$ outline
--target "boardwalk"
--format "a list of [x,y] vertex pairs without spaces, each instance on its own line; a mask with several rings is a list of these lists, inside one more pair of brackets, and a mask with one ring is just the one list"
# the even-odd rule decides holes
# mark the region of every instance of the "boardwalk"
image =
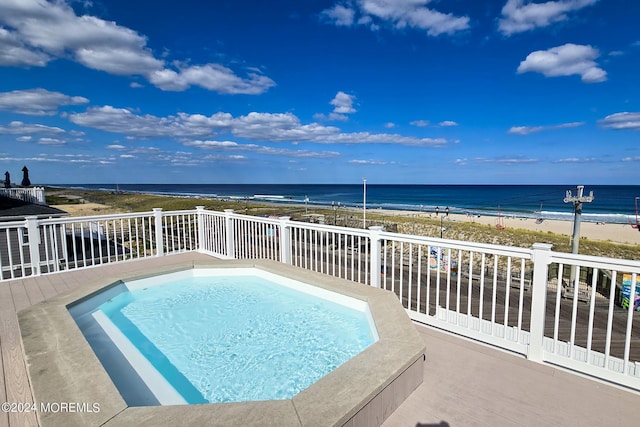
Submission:
[[[538,425],[634,425],[640,395],[622,390],[549,367],[532,363],[519,357],[428,328],[416,325],[425,341],[427,349],[427,362],[425,366],[425,383],[386,421],[385,426]],[[158,265],[167,266],[184,263],[185,259],[206,259],[206,254],[188,253],[62,273],[0,283],[0,402],[32,403],[33,399],[24,358],[16,313],[23,309],[71,290],[98,274],[104,277],[149,271]],[[0,426],[37,426],[39,421],[34,413],[0,413]]]

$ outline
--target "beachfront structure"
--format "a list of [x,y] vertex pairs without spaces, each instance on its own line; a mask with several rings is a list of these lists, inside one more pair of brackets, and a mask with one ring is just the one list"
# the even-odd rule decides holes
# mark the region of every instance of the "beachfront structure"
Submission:
[[[5,229],[3,237],[0,241],[0,278],[7,278],[34,274],[26,269],[31,263],[32,250],[40,251],[38,256],[41,260],[44,255],[44,245],[29,245],[30,239],[41,240],[43,231],[38,227],[36,220],[46,218],[58,218],[69,215],[66,212],[46,205],[33,198],[33,192],[18,192],[12,191],[8,193],[11,197],[4,195],[0,190],[0,223],[7,222],[24,221],[25,227],[10,227]],[[58,239],[62,239],[63,233],[57,233]],[[15,272],[10,272],[9,268],[17,268]],[[62,248],[61,240],[56,247]],[[60,251],[58,258],[63,255]],[[42,197],[44,201],[44,191]]]
[[[158,208],[150,212],[71,218],[34,219],[0,223],[0,239],[11,245],[10,236],[18,230],[38,230],[39,239],[31,239],[18,249],[24,256],[8,259],[0,257],[2,269],[11,273],[0,284],[3,294],[18,289],[32,276],[42,289],[50,288],[55,278],[105,266],[126,265],[137,260],[160,260],[174,254],[200,253],[222,259],[268,259],[394,292],[413,321],[491,345],[525,357],[529,362],[556,366],[614,384],[636,392],[640,391],[640,318],[636,311],[640,262],[557,252],[549,245],[537,244],[530,248],[500,246],[386,232],[380,227],[360,229],[291,221],[289,217],[263,218],[237,214],[230,210],[215,212],[199,207],[194,210],[165,212]],[[60,247],[61,235],[85,237],[65,249]],[[621,308],[623,283],[628,283],[630,305]],[[574,283],[568,283],[571,270],[575,270]],[[425,378],[429,375],[429,363],[427,359]],[[1,346],[11,341],[3,338]]]
[[0,188],[0,196],[3,196],[15,199],[34,204],[42,205],[46,205],[45,191],[44,187],[30,187],[26,188],[22,187],[8,188]]

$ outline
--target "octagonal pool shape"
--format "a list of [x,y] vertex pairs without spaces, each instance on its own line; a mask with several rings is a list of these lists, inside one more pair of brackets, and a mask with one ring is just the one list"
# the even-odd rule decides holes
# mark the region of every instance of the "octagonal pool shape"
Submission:
[[289,399],[335,369],[379,339],[367,302],[255,268],[200,268],[124,282],[69,308],[70,312],[127,403],[131,406],[235,402]]
[[[40,425],[101,424],[109,420],[109,425],[173,425],[177,424],[258,425],[380,425],[423,380],[424,344],[395,295],[390,292],[271,261],[221,261],[198,254],[170,256],[172,263],[147,260],[130,263],[126,274],[114,266],[95,268],[96,276],[72,292],[18,313],[22,336],[35,401],[100,403],[100,413],[38,413]],[[232,328],[224,332],[203,316],[213,313]],[[264,310],[288,301],[294,304],[267,314]],[[194,282],[182,285],[171,297],[165,292],[186,279]],[[286,330],[283,345],[275,345],[274,336]],[[226,294],[234,295],[225,304],[212,304]],[[230,371],[232,380],[224,386],[219,378]],[[269,352],[257,346],[262,339],[266,341]],[[198,319],[196,326],[178,319]],[[268,300],[257,300],[255,289]],[[190,370],[195,366],[205,367],[194,374]],[[160,309],[153,314],[151,307],[160,304]],[[169,305],[187,310],[167,310]],[[171,345],[168,335],[179,341]],[[301,333],[304,324],[312,329]],[[340,333],[323,336],[323,331]],[[269,366],[267,358],[278,362]],[[249,283],[238,284],[239,277]],[[204,279],[205,273],[215,276]]]

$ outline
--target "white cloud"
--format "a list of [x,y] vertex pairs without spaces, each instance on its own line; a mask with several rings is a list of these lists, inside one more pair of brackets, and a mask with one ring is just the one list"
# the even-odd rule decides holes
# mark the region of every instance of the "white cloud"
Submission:
[[260,154],[277,155],[288,157],[301,158],[329,158],[338,157],[340,153],[332,151],[325,151],[319,152],[308,150],[293,150],[256,145],[257,144],[242,144],[232,141],[224,141],[208,140],[202,141],[199,140],[183,142],[185,146],[198,148],[207,150],[224,151],[248,151]]
[[567,13],[595,4],[599,0],[570,0],[548,1],[541,3],[535,3],[531,1],[519,0],[508,0],[502,10],[502,17],[499,22],[499,30],[504,34],[508,36],[513,34],[530,30],[535,28],[544,27],[556,22],[562,21],[568,18]]
[[450,142],[443,138],[422,138],[384,133],[379,134],[366,132],[344,133],[334,126],[326,126],[316,123],[302,124],[297,116],[290,113],[262,113],[254,112],[234,118],[231,114],[220,112],[210,116],[194,114],[179,113],[175,116],[159,117],[151,115],[139,115],[127,109],[105,106],[90,108],[85,112],[69,115],[69,119],[75,124],[141,138],[166,137],[180,140],[216,136],[222,134],[230,134],[235,137],[262,142],[288,142],[293,143],[306,142],[324,144],[393,144],[413,146],[441,146]]
[[28,142],[32,140],[32,137],[30,136],[23,136],[16,138],[17,141],[22,142]]
[[571,158],[558,159],[552,163],[567,163],[571,164],[572,163],[576,164],[585,163],[594,163],[602,161],[596,157],[584,158],[573,157]]
[[361,159],[352,159],[354,160],[350,160],[347,162],[351,164],[364,165],[384,165],[393,164],[396,162],[391,162],[379,160]]
[[333,23],[338,26],[351,26],[354,22],[355,11],[352,9],[338,4],[333,7],[322,12],[322,14],[328,18]]
[[508,131],[509,135],[510,134],[526,135],[543,131],[568,128],[573,128],[581,126],[585,124],[584,122],[571,122],[557,125],[545,126],[517,126],[511,127]]
[[44,137],[43,137],[38,140],[38,144],[47,145],[62,145],[66,144],[66,141],[61,139],[56,138]]
[[327,115],[320,113],[313,114],[314,119],[320,121],[344,121],[348,120],[347,114],[354,114],[357,110],[352,106],[356,98],[354,95],[350,95],[343,92],[339,91],[334,98],[330,101],[330,105],[334,106],[333,111]]
[[106,131],[139,137],[197,137],[211,135],[214,131],[229,128],[231,124],[231,115],[227,113],[217,113],[208,117],[197,114],[191,115],[180,113],[176,116],[169,116],[163,118],[151,115],[138,115],[127,109],[104,106],[90,108],[84,113],[71,114],[69,118],[73,123]]
[[191,86],[198,86],[224,94],[261,94],[276,84],[269,78],[257,73],[249,73],[247,79],[240,78],[230,69],[218,64],[208,64],[203,66],[192,66],[180,68],[177,72],[172,70],[166,69],[154,71],[149,77],[150,82],[163,90],[172,91],[181,91],[185,90]]
[[112,144],[105,147],[108,149],[119,150],[123,150],[127,148],[126,146],[118,144]]
[[621,160],[624,162],[640,162],[640,156],[636,156],[632,157],[626,157]]
[[603,119],[598,122],[603,127],[607,129],[622,130],[633,130],[640,131],[640,112],[622,112],[618,113],[615,113],[607,116]]
[[75,105],[85,104],[90,101],[84,97],[76,96],[70,96],[57,92],[53,92],[38,88],[40,89],[22,90],[18,90],[0,93],[0,110],[6,110],[21,114],[41,116],[56,114],[58,107],[66,105]]
[[384,127],[390,129],[395,127],[395,123],[392,122],[388,122],[384,124]]
[[11,121],[8,126],[0,126],[0,134],[37,134],[41,133],[48,134],[61,134],[66,132],[62,129],[57,127],[53,127],[37,124],[26,124],[20,121]]
[[0,65],[17,66],[44,66],[53,58],[66,58],[71,59],[89,68],[117,75],[141,75],[162,90],[185,90],[194,85],[227,94],[260,94],[276,84],[255,70],[249,73],[247,78],[240,77],[228,68],[218,64],[179,66],[177,71],[167,67],[166,60],[156,58],[147,44],[147,38],[128,28],[93,16],[77,16],[71,7],[62,1],[48,2],[44,0],[8,0],[0,2]]
[[323,15],[336,25],[345,26],[356,25],[365,25],[375,32],[384,24],[390,25],[398,29],[409,28],[426,30],[427,34],[433,36],[444,34],[451,34],[469,28],[469,18],[465,16],[456,16],[450,13],[443,13],[427,7],[431,0],[357,0],[351,5],[346,3],[338,4],[333,7],[323,11]]
[[341,91],[339,91],[331,102],[329,103],[335,107],[333,112],[339,114],[352,114],[357,111],[353,108],[353,103],[355,100],[355,96],[347,94]]
[[602,82],[606,80],[606,72],[597,66],[595,59],[599,57],[599,51],[588,45],[578,45],[569,43],[564,45],[556,47],[543,51],[535,51],[529,54],[524,61],[522,61],[517,69],[518,73],[533,72],[538,72],[548,77],[576,75],[580,75],[583,82],[588,83]]
[[448,120],[446,120],[439,123],[440,128],[441,127],[453,127],[458,126],[458,123],[454,121]]
[[59,163],[90,163],[93,161],[89,160],[77,159],[59,158],[48,156],[42,155],[38,157],[6,157],[0,158],[0,161],[13,162],[25,163],[34,162]]
[[15,34],[11,33],[5,29],[0,27],[0,66],[17,66],[21,67],[36,66],[45,66],[51,58],[47,55],[41,52],[31,50],[22,43]]
[[429,125],[430,123],[429,121],[425,120],[415,120],[410,122],[410,125],[420,127],[425,127]]
[[483,163],[494,163],[510,165],[519,164],[538,163],[540,160],[533,158],[511,157],[488,158],[484,158],[480,157],[475,159],[476,162]]

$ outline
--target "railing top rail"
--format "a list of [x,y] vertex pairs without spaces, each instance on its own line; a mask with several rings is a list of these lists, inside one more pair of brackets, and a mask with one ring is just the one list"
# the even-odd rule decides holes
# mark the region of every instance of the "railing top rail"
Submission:
[[468,242],[446,239],[442,239],[434,237],[418,236],[388,232],[383,232],[379,235],[386,239],[410,243],[428,245],[444,248],[467,250],[473,252],[480,252],[497,255],[512,256],[528,259],[532,258],[532,249],[516,247],[496,245],[473,242]]
[[324,224],[320,224],[297,221],[292,221],[291,225],[298,228],[311,229],[318,229],[323,231],[339,233],[344,234],[349,234],[357,236],[368,237],[370,236],[370,231],[363,229],[330,225]]
[[92,222],[104,220],[113,220],[139,217],[152,216],[154,212],[136,212],[134,213],[123,213],[103,215],[83,216],[70,217],[62,218],[51,218],[40,220],[41,224],[45,225],[82,222]]
[[162,215],[164,216],[183,215],[189,215],[196,214],[198,210],[192,209],[190,210],[186,210],[166,211],[162,211]]
[[25,220],[22,220],[18,221],[14,221],[0,222],[0,229],[9,229],[23,227],[25,226]]
[[603,257],[551,251],[551,262],[587,267],[602,269],[623,270],[640,274],[640,261]]

